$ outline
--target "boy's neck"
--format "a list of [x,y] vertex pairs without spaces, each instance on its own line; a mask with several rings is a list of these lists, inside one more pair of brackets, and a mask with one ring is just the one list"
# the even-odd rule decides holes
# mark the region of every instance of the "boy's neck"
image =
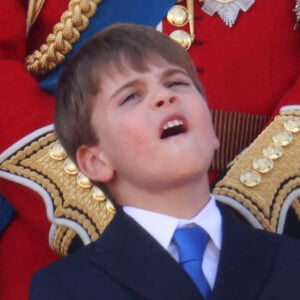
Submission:
[[200,212],[210,199],[210,194],[208,180],[206,176],[200,179],[202,180],[193,181],[174,187],[152,191],[148,191],[144,189],[122,189],[115,198],[116,198],[119,205],[124,206],[130,206],[164,214],[185,219],[190,219]]

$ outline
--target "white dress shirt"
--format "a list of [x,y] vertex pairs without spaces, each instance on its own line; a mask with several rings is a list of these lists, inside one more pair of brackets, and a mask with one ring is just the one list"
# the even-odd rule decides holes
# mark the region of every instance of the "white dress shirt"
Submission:
[[207,204],[196,216],[189,220],[183,219],[179,219],[175,217],[141,209],[127,206],[123,207],[124,212],[133,218],[137,222],[151,235],[164,247],[177,262],[179,257],[177,247],[172,241],[173,236],[176,229],[182,227],[189,226],[196,224],[202,227],[209,234],[210,239],[205,250],[202,266],[204,274],[212,290],[214,285],[219,261],[222,237],[222,217],[213,195],[211,195],[211,199]]

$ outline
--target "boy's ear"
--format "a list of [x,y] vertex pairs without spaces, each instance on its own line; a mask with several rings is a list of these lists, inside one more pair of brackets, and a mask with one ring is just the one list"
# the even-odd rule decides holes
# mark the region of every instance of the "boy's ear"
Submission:
[[79,147],[76,153],[77,164],[82,172],[88,177],[92,180],[98,182],[107,182],[111,180],[114,174],[114,170],[111,165],[105,154],[100,150],[98,146],[89,146],[83,145]]

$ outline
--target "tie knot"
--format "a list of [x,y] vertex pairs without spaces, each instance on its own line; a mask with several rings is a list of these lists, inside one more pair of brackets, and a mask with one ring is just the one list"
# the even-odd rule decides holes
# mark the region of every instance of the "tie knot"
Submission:
[[202,228],[198,226],[193,227],[189,227],[179,228],[175,231],[173,239],[178,249],[179,253],[180,263],[184,263],[189,261],[198,260],[202,261],[204,252],[208,242],[209,236],[207,232]]

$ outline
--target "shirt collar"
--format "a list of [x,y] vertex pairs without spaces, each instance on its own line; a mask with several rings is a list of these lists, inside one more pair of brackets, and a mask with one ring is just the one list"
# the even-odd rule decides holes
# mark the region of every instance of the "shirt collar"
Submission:
[[220,250],[222,237],[222,219],[220,211],[216,204],[216,200],[212,194],[210,200],[206,205],[196,216],[189,220],[185,219],[179,219],[172,216],[145,210],[139,208],[127,206],[123,207],[124,212],[133,218],[137,222],[167,250],[172,240],[173,235],[177,227],[182,227],[189,226],[193,224],[197,224],[206,230],[215,246]]

